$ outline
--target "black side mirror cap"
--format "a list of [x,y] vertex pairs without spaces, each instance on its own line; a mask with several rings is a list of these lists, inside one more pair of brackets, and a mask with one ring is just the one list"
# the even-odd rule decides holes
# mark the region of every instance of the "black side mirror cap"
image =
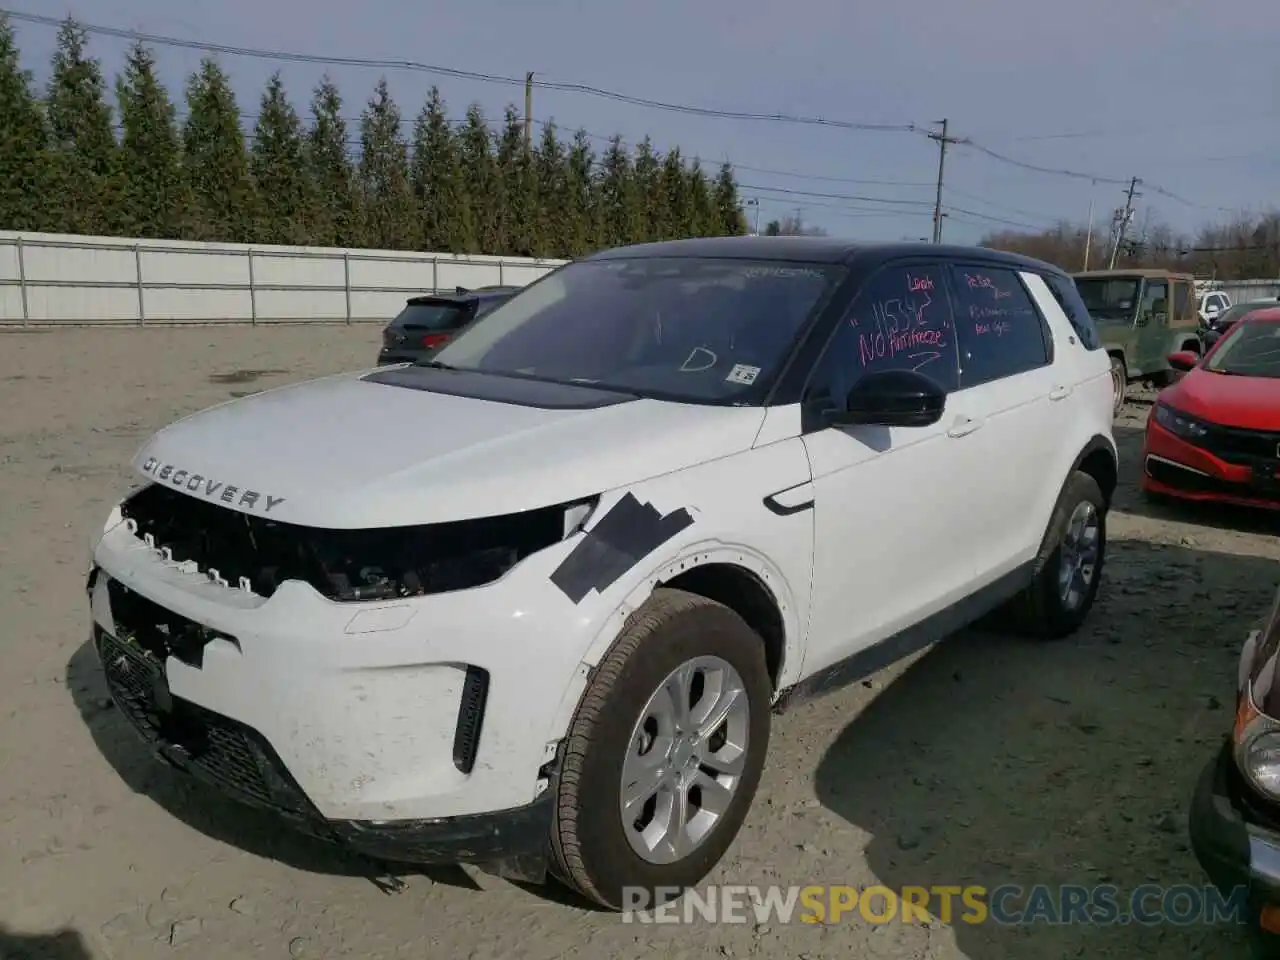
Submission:
[[844,409],[830,411],[826,420],[833,425],[870,425],[908,427],[930,426],[940,419],[945,409],[947,392],[943,387],[930,377],[912,370],[892,370],[869,374],[862,378],[849,392]]

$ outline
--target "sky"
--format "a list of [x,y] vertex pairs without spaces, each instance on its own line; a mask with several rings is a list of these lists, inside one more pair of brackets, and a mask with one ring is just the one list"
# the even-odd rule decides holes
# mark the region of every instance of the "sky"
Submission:
[[[523,76],[533,70],[540,81],[582,84],[646,99],[729,112],[823,118],[827,124],[708,117],[624,103],[583,93],[537,88],[532,117],[596,135],[598,149],[615,133],[631,145],[647,134],[661,151],[676,145],[712,170],[727,159],[735,165],[742,198],[757,201],[761,223],[793,213],[839,237],[890,241],[930,237],[939,148],[925,133],[944,117],[957,143],[946,150],[944,240],[972,244],[993,229],[1041,229],[1063,219],[1084,224],[1093,203],[1096,227],[1105,231],[1131,177],[1142,178],[1135,213],[1190,233],[1205,224],[1280,204],[1280,2],[1273,0],[967,0],[897,0],[889,4],[850,0],[647,0],[643,3],[572,0],[437,0],[422,4],[380,0],[0,0],[0,8],[191,41],[326,57],[406,61],[517,79],[514,84],[462,79],[416,70],[294,62],[221,54],[244,113],[254,114],[267,79],[277,68],[303,116],[313,87],[327,70],[346,97],[345,116],[356,118],[383,74],[406,120],[413,120],[434,83],[457,119],[473,101],[495,120],[509,102],[523,111]],[[25,66],[44,84],[56,33],[52,27],[15,22]],[[201,51],[155,45],[163,76],[176,100]],[[91,35],[91,49],[112,81],[130,41]],[[994,158],[980,147],[1026,165],[1077,174],[1039,172]],[[849,129],[859,124],[916,127],[915,131]]]

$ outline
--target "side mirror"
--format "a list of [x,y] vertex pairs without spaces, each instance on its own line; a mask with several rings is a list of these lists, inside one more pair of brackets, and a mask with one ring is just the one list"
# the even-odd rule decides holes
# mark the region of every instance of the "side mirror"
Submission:
[[1192,370],[1197,364],[1200,358],[1193,351],[1178,351],[1168,356],[1167,361],[1170,367],[1176,371],[1185,372]]
[[920,427],[932,425],[942,417],[946,402],[946,391],[934,380],[918,372],[907,370],[890,370],[867,375],[857,382],[848,395],[845,409],[831,412],[827,419],[832,425],[870,425],[906,427]]

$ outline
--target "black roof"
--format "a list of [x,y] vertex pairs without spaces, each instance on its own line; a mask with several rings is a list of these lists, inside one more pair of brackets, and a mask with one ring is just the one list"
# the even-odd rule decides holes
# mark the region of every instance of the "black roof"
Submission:
[[632,245],[603,250],[583,259],[594,260],[653,257],[750,259],[806,262],[873,266],[875,262],[899,257],[916,255],[949,259],[978,257],[985,261],[1023,269],[1066,275],[1061,268],[1029,257],[982,247],[923,243],[880,243],[858,242],[822,237],[766,236],[735,236],[725,237],[684,239]]

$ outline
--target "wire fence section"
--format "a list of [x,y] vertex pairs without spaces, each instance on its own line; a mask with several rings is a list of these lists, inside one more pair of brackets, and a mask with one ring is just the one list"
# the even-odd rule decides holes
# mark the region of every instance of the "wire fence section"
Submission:
[[565,261],[423,252],[245,245],[89,237],[0,231],[0,329],[32,326],[329,323],[388,322],[411,296],[493,285],[525,286]]

